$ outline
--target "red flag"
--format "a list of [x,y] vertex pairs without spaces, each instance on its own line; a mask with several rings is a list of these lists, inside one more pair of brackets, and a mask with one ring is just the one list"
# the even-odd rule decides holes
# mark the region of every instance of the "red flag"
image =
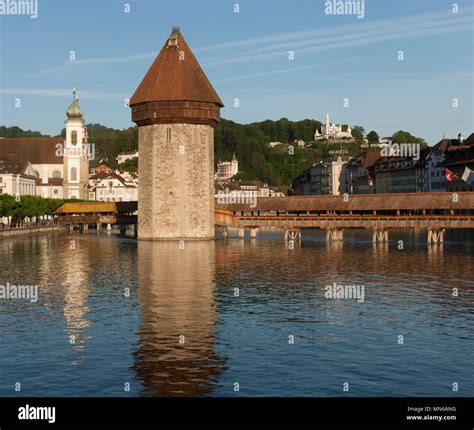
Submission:
[[444,176],[445,176],[447,182],[454,182],[457,177],[454,173],[449,170],[450,169],[445,168]]

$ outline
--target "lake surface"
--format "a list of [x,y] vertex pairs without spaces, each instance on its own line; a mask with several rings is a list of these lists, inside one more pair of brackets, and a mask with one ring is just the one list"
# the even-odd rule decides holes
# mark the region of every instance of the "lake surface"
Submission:
[[[369,231],[345,231],[344,242],[326,243],[322,232],[303,232],[303,241],[290,249],[279,234],[262,234],[256,241],[234,239],[185,243],[184,249],[174,242],[138,242],[131,238],[93,234],[53,234],[0,240],[0,284],[38,286],[38,302],[25,299],[0,299],[0,396],[474,396],[474,232],[447,231],[444,247],[427,246],[425,232],[393,230],[388,245],[373,245]],[[327,298],[326,285],[364,286],[364,298]],[[459,391],[453,391],[453,383],[458,383]],[[397,249],[402,239],[403,249]]]

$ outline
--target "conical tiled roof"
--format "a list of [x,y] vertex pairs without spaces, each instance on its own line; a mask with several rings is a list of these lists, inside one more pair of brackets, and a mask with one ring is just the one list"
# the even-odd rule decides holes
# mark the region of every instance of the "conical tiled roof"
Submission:
[[175,101],[187,101],[213,103],[221,107],[224,105],[207,78],[177,27],[173,29],[171,34],[130,100],[130,106],[148,102]]

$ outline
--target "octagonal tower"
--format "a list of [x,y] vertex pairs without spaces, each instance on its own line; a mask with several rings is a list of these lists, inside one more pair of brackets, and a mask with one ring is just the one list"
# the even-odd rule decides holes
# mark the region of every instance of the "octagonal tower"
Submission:
[[151,240],[214,239],[214,127],[220,123],[220,109],[223,104],[199,65],[180,32],[179,28],[174,27],[171,34],[130,100],[132,118],[139,130],[138,238]]

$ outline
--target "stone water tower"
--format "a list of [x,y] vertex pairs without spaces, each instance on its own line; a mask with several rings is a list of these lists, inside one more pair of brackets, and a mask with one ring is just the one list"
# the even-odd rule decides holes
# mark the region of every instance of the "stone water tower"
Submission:
[[130,100],[132,119],[139,128],[138,238],[151,240],[214,239],[214,128],[220,123],[220,109],[223,104],[201,68],[177,27],[173,27],[171,34]]

